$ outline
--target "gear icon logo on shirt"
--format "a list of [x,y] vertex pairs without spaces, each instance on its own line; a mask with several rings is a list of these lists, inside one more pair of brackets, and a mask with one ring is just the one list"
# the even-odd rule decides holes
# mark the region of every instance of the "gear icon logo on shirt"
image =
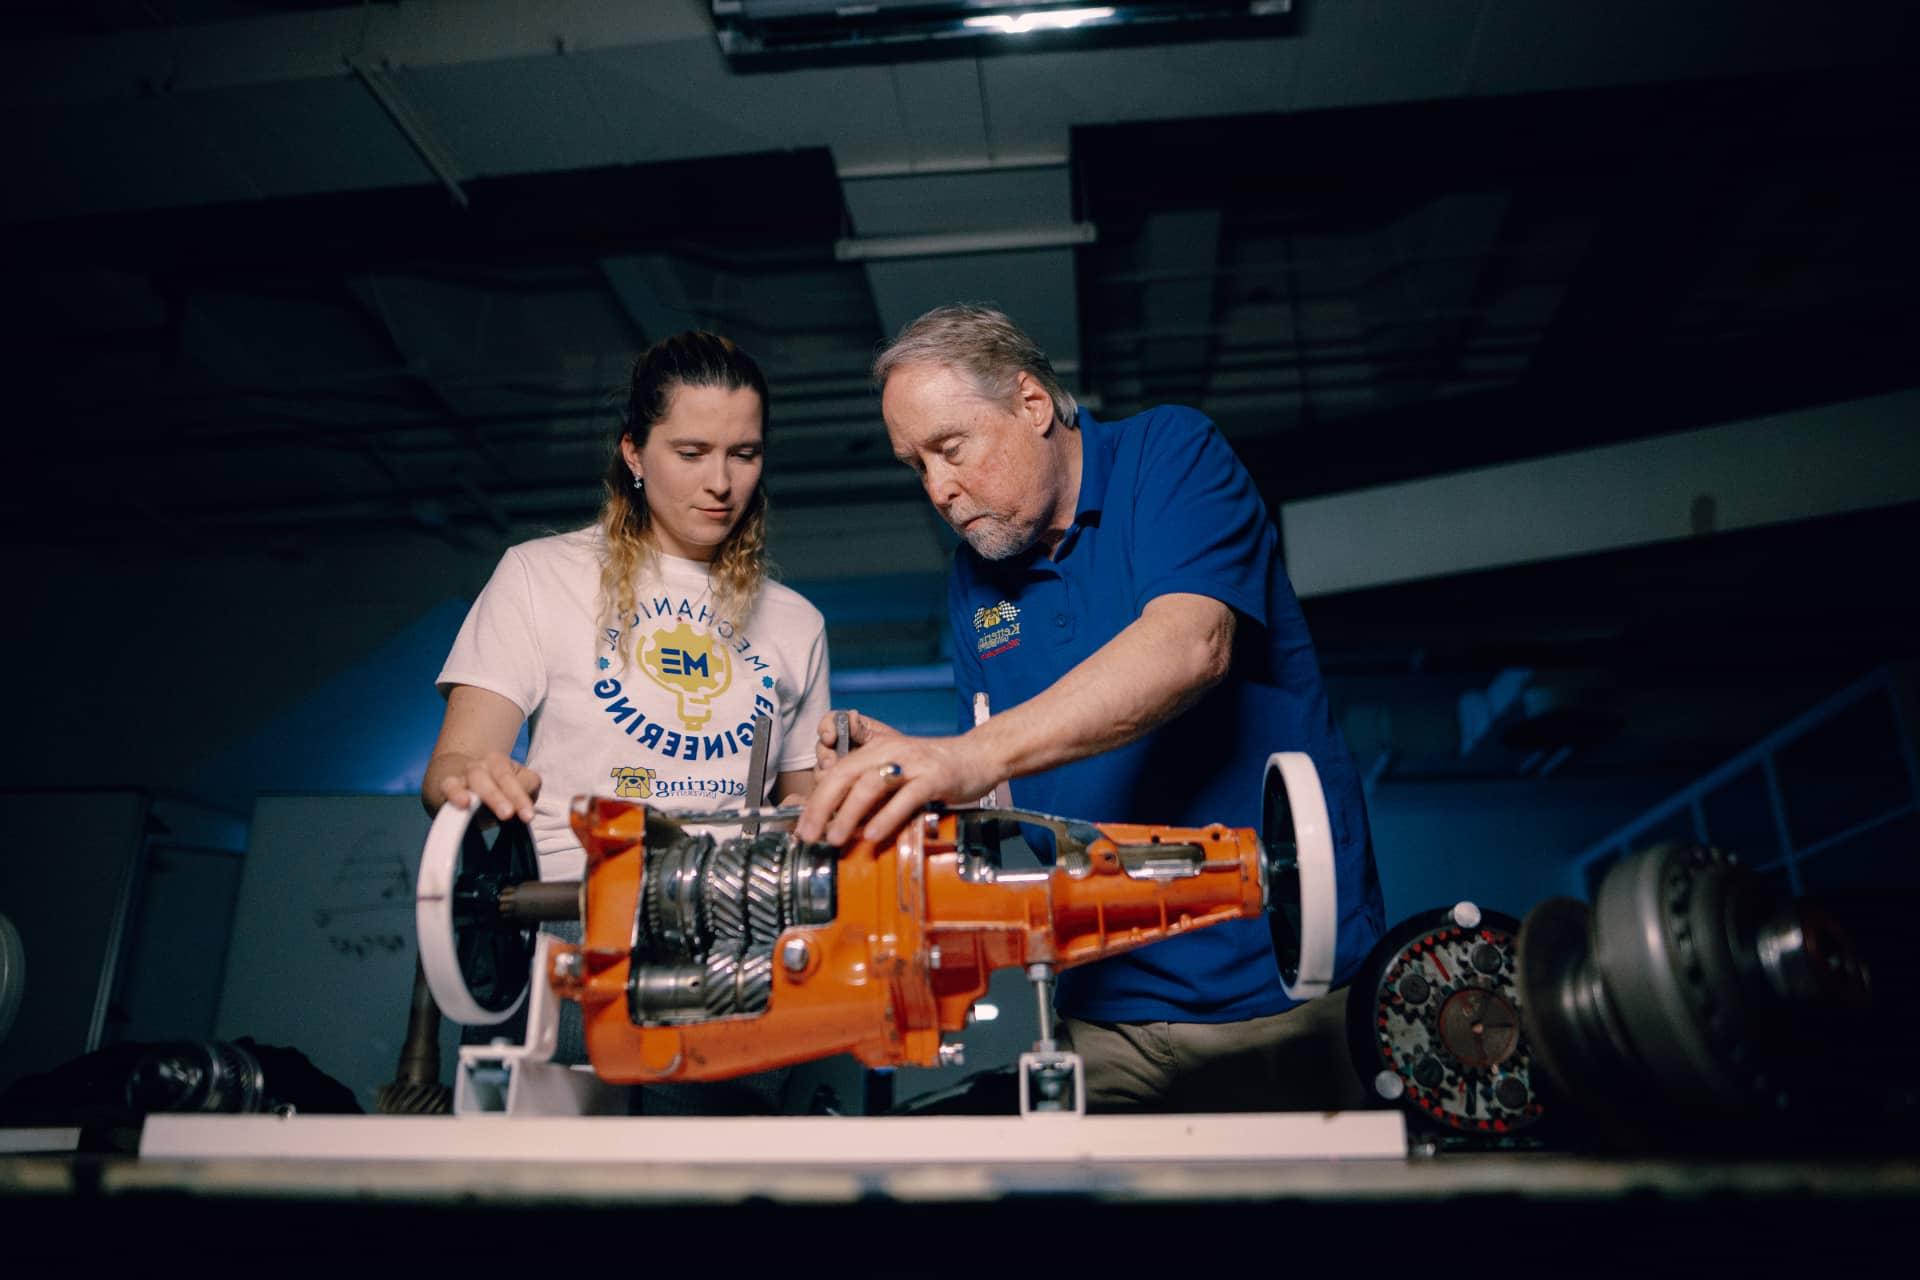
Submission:
[[712,636],[700,633],[684,622],[669,630],[655,632],[640,643],[640,662],[650,679],[676,697],[676,713],[687,731],[697,731],[707,724],[713,715],[713,700],[730,688],[733,671],[730,657],[725,647],[714,643]]

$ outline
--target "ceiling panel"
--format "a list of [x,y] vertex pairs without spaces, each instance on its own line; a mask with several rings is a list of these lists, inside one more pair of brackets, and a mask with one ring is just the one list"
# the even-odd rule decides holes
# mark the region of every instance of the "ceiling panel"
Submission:
[[1291,109],[1314,110],[1361,105],[1397,98],[1450,98],[1466,91],[1481,15],[1490,0],[1434,0],[1410,5],[1402,0],[1350,0],[1344,3],[1308,5],[1303,12],[1297,69],[1291,90]]
[[843,178],[842,188],[854,235],[885,236],[1016,228],[1061,227],[1072,220],[1071,172],[1065,163],[1056,165],[1010,167],[990,170]]
[[415,107],[462,175],[529,173],[592,167],[631,150],[631,133],[645,126],[642,120],[605,111],[593,91],[594,74],[583,59],[550,57],[502,62],[461,63],[398,70],[390,75],[394,89]]
[[234,165],[265,196],[279,196],[406,186],[432,180],[432,174],[364,85],[343,73],[334,79],[284,82],[264,87],[214,90],[195,96],[196,113],[206,130],[210,146]]

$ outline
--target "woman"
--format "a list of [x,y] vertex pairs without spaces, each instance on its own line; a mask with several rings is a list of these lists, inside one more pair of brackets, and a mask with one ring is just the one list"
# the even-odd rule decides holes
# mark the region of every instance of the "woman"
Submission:
[[[543,880],[579,879],[585,872],[584,853],[568,828],[569,805],[577,794],[631,797],[669,811],[707,811],[765,804],[771,796],[746,794],[756,716],[767,716],[772,794],[784,802],[804,797],[813,786],[817,724],[828,711],[828,664],[823,618],[801,595],[766,579],[763,465],[769,402],[764,377],[754,361],[731,341],[706,332],[687,332],[657,343],[638,359],[605,480],[607,498],[596,525],[510,547],[466,619],[438,680],[448,707],[421,789],[428,811],[476,798],[502,819],[517,815],[531,827]],[[508,755],[524,722],[532,727],[525,765]]]

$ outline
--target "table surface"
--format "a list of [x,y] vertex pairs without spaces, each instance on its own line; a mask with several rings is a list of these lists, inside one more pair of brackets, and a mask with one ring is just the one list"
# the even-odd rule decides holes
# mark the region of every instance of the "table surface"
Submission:
[[782,1273],[832,1262],[838,1274],[977,1277],[1082,1248],[1133,1274],[1188,1273],[1249,1251],[1294,1259],[1300,1249],[1509,1272],[1551,1262],[1540,1274],[1657,1275],[1685,1263],[1686,1274],[1779,1274],[1783,1266],[1862,1269],[1908,1251],[1920,1213],[1920,1158],[1865,1160],[1747,1160],[1601,1159],[1538,1153],[1445,1153],[1396,1159],[836,1164],[825,1151],[818,1163],[755,1166],[622,1161],[171,1159],[81,1155],[0,1157],[0,1237],[7,1255],[66,1260],[95,1247],[113,1256],[132,1242],[146,1259],[254,1261],[293,1253],[346,1270],[368,1265],[523,1264],[547,1270],[560,1258],[692,1275]]
[[1492,1195],[1542,1203],[1654,1196],[1665,1198],[1920,1200],[1920,1158],[1848,1160],[1707,1160],[1594,1158],[1542,1153],[1474,1152],[1380,1160],[1040,1162],[838,1165],[825,1155],[818,1164],[722,1165],[684,1163],[415,1160],[142,1159],[131,1156],[48,1155],[0,1157],[0,1196],[134,1196],[164,1192],[237,1199],[385,1199],[412,1203],[596,1205],[712,1205],[745,1201],[821,1205],[882,1199],[903,1203],[973,1203],[1027,1195],[1070,1195],[1116,1203],[1272,1200],[1432,1202]]

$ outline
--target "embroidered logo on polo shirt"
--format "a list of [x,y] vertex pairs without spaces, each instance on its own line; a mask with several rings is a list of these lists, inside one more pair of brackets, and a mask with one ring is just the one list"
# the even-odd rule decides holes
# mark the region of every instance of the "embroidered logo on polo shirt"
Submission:
[[992,657],[1018,646],[1021,628],[1019,623],[1020,609],[1004,599],[997,603],[977,609],[972,618],[976,631],[976,647],[981,658]]

